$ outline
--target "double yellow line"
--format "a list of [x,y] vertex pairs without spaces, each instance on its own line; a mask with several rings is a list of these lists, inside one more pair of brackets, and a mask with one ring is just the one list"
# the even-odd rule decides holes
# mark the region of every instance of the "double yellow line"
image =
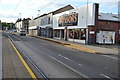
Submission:
[[33,79],[34,80],[38,80],[34,73],[33,72],[25,61],[15,46],[9,38],[8,38],[10,43],[19,57],[22,62],[26,68],[30,75]]

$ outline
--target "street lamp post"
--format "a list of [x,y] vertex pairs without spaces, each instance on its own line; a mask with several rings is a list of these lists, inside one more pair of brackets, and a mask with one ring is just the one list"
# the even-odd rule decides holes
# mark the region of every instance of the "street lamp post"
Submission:
[[19,21],[20,25],[19,29],[21,29],[21,13],[19,13],[20,23]]
[[40,10],[38,10],[38,16],[40,16]]
[[89,35],[88,30],[88,0],[87,0],[87,4],[86,17],[86,28],[87,26],[86,31],[86,40],[85,42],[87,45],[88,41],[89,37],[88,39]]

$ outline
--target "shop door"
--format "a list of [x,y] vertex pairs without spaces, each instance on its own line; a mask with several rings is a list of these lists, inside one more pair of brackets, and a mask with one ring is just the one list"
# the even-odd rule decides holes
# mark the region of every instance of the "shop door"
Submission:
[[61,38],[64,38],[64,30],[61,30]]

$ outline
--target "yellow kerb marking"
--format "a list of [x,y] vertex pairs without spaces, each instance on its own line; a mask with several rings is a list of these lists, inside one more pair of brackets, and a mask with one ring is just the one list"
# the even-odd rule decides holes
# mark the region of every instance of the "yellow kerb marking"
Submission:
[[30,75],[34,80],[38,80],[37,79],[35,75],[28,65],[20,54],[17,49],[11,41],[9,38],[9,41],[12,46],[19,57],[26,68]]

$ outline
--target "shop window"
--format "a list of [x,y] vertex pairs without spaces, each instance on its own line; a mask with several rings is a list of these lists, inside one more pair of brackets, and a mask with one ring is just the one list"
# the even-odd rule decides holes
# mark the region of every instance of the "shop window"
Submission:
[[48,19],[48,24],[50,24],[50,16]]
[[69,30],[69,38],[73,39],[73,30],[71,30],[73,29]]
[[86,38],[86,29],[73,29],[69,30],[69,37],[70,39],[74,39],[85,40]]
[[58,30],[54,31],[55,38],[56,37],[60,38],[60,32],[61,31]]
[[86,29],[81,29],[81,40],[85,40],[86,38]]
[[57,37],[57,31],[54,31],[55,37]]
[[80,39],[80,29],[75,29],[74,32],[74,39]]

